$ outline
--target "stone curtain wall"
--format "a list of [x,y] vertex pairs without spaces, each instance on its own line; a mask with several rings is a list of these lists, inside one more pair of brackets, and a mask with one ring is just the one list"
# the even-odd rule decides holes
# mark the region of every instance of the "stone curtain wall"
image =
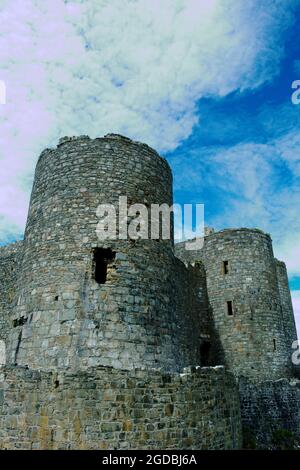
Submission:
[[180,242],[175,244],[174,250],[175,252],[175,256],[176,256],[185,263],[188,264],[195,264],[195,262],[203,261],[203,251],[202,249],[198,250],[186,250],[185,245],[186,247],[186,241],[182,242]]
[[[149,207],[152,203],[172,205],[172,175],[167,161],[146,145],[135,142],[121,136],[109,135],[103,138],[93,139],[86,137],[63,139],[56,149],[43,151],[37,165],[25,236],[22,265],[20,269],[17,296],[19,300],[14,312],[16,326],[11,331],[8,348],[8,363],[44,369],[69,368],[77,370],[101,365],[127,369],[138,367],[160,367],[166,370],[180,370],[184,365],[199,364],[198,332],[198,321],[194,326],[196,335],[189,337],[190,345],[189,349],[182,347],[182,334],[192,327],[179,327],[184,322],[190,322],[188,300],[182,320],[176,310],[176,304],[182,303],[176,296],[184,296],[186,291],[174,288],[177,274],[173,250],[173,237],[169,240],[119,240],[99,241],[96,234],[97,219],[96,210],[99,204],[110,203],[118,205],[119,196],[127,196],[129,204],[142,203]],[[95,247],[110,248],[116,255],[109,267],[106,284],[98,284],[93,277],[93,251]],[[202,311],[197,308],[198,317]]]
[[102,367],[74,375],[67,373],[58,376],[54,373],[39,372],[20,367],[2,368],[0,387],[0,443],[2,449],[193,449],[235,449],[241,447],[241,432],[240,409],[238,393],[233,377],[221,367],[200,369],[193,371],[189,370],[182,374],[169,374],[156,371],[135,370],[131,372]]
[[13,326],[13,314],[12,309],[14,298],[17,266],[19,265],[19,258],[21,255],[22,242],[17,242],[0,248],[0,339],[6,343],[8,335]]
[[174,257],[173,273],[173,293],[172,297],[175,299],[176,327],[174,333],[180,340],[181,355],[186,359],[186,365],[216,365],[221,363],[215,361],[215,355],[211,354],[214,350],[211,350],[208,358],[201,357],[201,349],[204,342],[212,344],[213,329],[208,304],[205,273],[203,265],[191,266],[186,266],[178,259]]
[[177,266],[175,270],[177,307],[179,314],[179,319],[185,319],[184,327],[187,329],[187,334],[182,335],[182,340],[187,342],[186,349],[190,350],[192,344],[197,344],[201,351],[203,345],[208,346],[208,354],[206,358],[205,364],[200,350],[200,360],[202,365],[219,365],[224,363],[224,352],[219,333],[216,328],[212,310],[208,297],[205,266],[198,253],[201,252],[190,251],[185,249],[185,242],[175,245],[175,256]]
[[243,377],[239,383],[242,419],[244,438],[244,446],[260,449],[267,449],[280,448],[284,446],[290,447],[293,442],[300,443],[300,380],[295,380],[281,379],[273,382],[268,381],[257,384],[252,383]]

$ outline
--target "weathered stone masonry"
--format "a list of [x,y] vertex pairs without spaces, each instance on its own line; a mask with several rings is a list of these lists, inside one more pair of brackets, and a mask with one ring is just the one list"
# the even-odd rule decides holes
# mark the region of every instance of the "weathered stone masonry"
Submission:
[[[274,259],[271,237],[258,229],[227,229],[219,232],[209,234],[205,239],[203,249],[196,252],[187,252],[180,243],[176,248],[177,255],[184,261],[188,255],[191,262],[202,261],[205,267],[206,273],[208,296],[213,313],[214,324],[221,340],[224,354],[223,361],[237,376],[246,376],[255,380],[275,379],[293,375],[291,356],[292,350],[292,343],[297,337],[287,278],[282,275],[278,278],[278,261]],[[228,312],[228,305],[231,301],[232,312]],[[284,269],[284,263],[280,263],[280,269]]]
[[252,445],[258,449],[271,448],[276,448],[274,440],[277,434],[293,436],[299,448],[300,424],[300,381],[296,379],[292,380],[284,378],[274,381],[266,381],[259,383],[254,383],[242,377],[239,382],[239,389],[241,405],[242,423],[245,435],[251,436]]
[[105,367],[100,367],[76,374],[68,373],[51,373],[29,370],[19,367],[6,369],[2,372],[4,381],[0,385],[0,395],[2,411],[0,418],[0,436],[1,448],[44,449],[222,449],[240,448],[241,443],[239,398],[233,378],[222,367],[212,368],[203,368],[194,371],[188,370],[181,374],[142,370],[126,371]]
[[[287,402],[292,395],[295,410],[300,409],[295,385],[290,385],[294,372],[291,362],[291,341],[297,339],[285,265],[274,259],[271,238],[259,230],[242,229],[207,232],[202,251],[186,251],[181,243],[174,248],[173,235],[170,240],[108,240],[101,242],[97,236],[97,206],[112,203],[118,211],[119,196],[126,196],[129,204],[172,204],[172,174],[167,161],[146,145],[111,133],[103,138],[91,139],[86,136],[61,139],[57,148],[44,150],[37,164],[24,241],[0,249],[0,338],[6,345],[6,365],[0,369],[0,440],[2,448],[169,449],[221,449],[240,448],[242,444],[241,422],[259,435],[261,445],[269,446],[273,428],[284,427],[300,433]],[[281,400],[271,398],[264,408],[248,405],[260,401],[260,396],[272,396],[273,382]],[[272,408],[272,427],[267,432],[262,424]]]
[[8,335],[11,330],[12,326],[11,305],[13,301],[16,287],[16,272],[18,261],[18,257],[22,246],[22,242],[18,242],[4,247],[0,247],[0,319],[0,339],[6,343]]

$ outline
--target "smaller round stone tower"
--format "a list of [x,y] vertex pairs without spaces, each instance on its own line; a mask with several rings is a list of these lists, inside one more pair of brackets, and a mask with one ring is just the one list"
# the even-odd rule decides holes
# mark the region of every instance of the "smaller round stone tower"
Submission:
[[265,380],[291,376],[293,373],[291,340],[297,338],[285,266],[274,258],[271,237],[258,229],[241,229],[227,229],[217,232],[206,229],[203,248],[198,251],[184,251],[184,242],[176,245],[176,253],[179,258],[190,263],[202,261],[205,266],[208,298],[214,325],[217,361],[224,364],[238,376],[245,376],[254,380]]
[[221,340],[225,363],[237,375],[258,379],[279,378],[291,373],[291,351],[287,347],[283,322],[280,296],[278,287],[275,260],[273,255],[272,242],[269,235],[255,229],[227,229],[208,235],[205,239],[202,255],[206,269],[208,294],[212,309],[215,326]]

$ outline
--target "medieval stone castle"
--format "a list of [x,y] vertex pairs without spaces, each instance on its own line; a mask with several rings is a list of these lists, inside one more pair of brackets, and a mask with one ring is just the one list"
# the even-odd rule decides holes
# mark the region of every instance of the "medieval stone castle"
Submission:
[[0,248],[0,339],[7,359],[0,369],[0,448],[43,449],[241,449],[250,435],[254,447],[272,448],[275,433],[286,432],[298,438],[300,433],[300,389],[292,359],[292,344],[297,338],[285,263],[274,259],[271,237],[257,229],[228,229],[217,232],[207,229],[202,250],[186,251],[184,243],[174,245],[174,239],[142,240],[110,240],[100,243],[96,231],[98,220],[96,213],[99,203],[117,204],[119,196],[127,196],[129,203],[172,205],[172,174],[167,161],[146,145],[115,134],[109,134],[103,138],[91,139],[86,136],[61,139],[57,148],[43,151],[37,164],[24,240]]

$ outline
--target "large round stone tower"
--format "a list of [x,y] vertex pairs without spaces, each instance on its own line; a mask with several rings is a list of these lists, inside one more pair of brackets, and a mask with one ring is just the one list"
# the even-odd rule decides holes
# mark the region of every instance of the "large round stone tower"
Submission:
[[181,344],[181,335],[185,333],[178,320],[175,303],[176,288],[172,282],[174,265],[173,238],[166,240],[99,240],[96,231],[99,220],[96,209],[101,204],[113,204],[118,214],[119,196],[127,197],[129,205],[141,203],[148,207],[152,204],[172,204],[172,175],[167,161],[146,145],[114,134],[110,134],[104,137],[92,140],[87,137],[61,139],[57,149],[45,150],[41,155],[37,165],[24,241],[23,256],[18,275],[17,297],[14,312],[14,327],[8,342],[8,362],[40,369],[67,367],[75,370],[100,365],[126,369],[137,367],[160,367],[166,370],[177,370],[191,363],[192,344],[186,356]]
[[290,374],[292,369],[291,356],[292,350],[287,347],[283,320],[280,294],[278,285],[275,260],[273,254],[272,241],[269,235],[255,229],[227,229],[219,232],[209,234],[205,239],[201,255],[206,269],[208,295],[211,304],[215,327],[222,344],[225,364],[238,376],[244,376],[256,379],[279,378]]

